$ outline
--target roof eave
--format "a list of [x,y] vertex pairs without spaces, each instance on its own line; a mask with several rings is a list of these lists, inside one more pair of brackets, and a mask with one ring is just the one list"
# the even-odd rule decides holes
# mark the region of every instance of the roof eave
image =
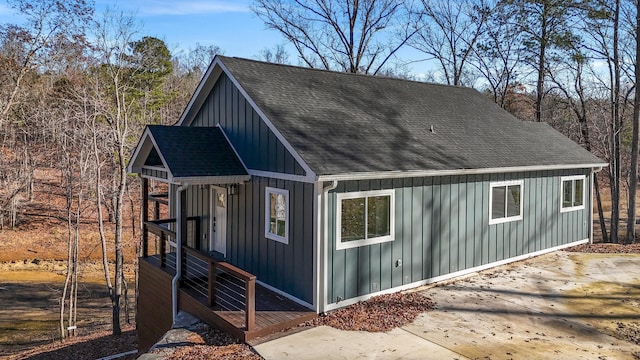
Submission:
[[586,163],[584,164],[546,165],[510,167],[487,168],[467,169],[437,170],[421,170],[369,172],[346,173],[336,174],[322,175],[318,177],[318,181],[335,181],[358,180],[383,179],[419,177],[440,176],[465,175],[471,175],[497,173],[526,172],[551,170],[574,169],[600,169],[609,165],[608,163]]
[[248,175],[235,175],[213,176],[196,176],[172,177],[171,182],[175,184],[204,185],[211,184],[215,185],[236,184],[247,182],[251,179],[251,176],[247,174]]

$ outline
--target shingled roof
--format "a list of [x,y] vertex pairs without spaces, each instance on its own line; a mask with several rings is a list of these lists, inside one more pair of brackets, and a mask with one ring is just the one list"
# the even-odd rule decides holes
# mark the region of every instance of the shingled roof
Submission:
[[[135,167],[139,167],[143,164],[164,168],[168,172],[173,182],[188,181],[194,183],[212,181],[219,183],[232,183],[246,180],[250,178],[245,168],[219,127],[210,127],[204,128],[148,125],[130,164],[130,171],[136,171]],[[138,154],[143,148],[147,149],[144,154]]]
[[567,167],[606,165],[602,161],[546,124],[520,121],[498,106],[474,89],[379,77],[326,71],[267,63],[237,58],[218,56],[217,58],[292,147],[317,175],[344,174],[364,172],[409,171],[438,171],[445,170],[569,166]]

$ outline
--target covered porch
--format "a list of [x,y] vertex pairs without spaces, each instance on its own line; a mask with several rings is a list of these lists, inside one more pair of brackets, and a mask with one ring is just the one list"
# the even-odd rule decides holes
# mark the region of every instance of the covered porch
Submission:
[[[213,326],[224,330],[243,341],[277,332],[304,322],[316,316],[316,312],[291,300],[280,293],[260,284],[256,276],[226,261],[226,245],[229,240],[226,231],[227,218],[232,215],[226,207],[226,197],[234,194],[238,185],[251,180],[246,169],[230,146],[221,130],[217,128],[151,127],[146,129],[130,163],[130,172],[138,173],[142,179],[142,257],[140,261],[140,300],[139,337],[147,337],[140,342],[154,341],[169,328],[178,310],[188,312]],[[168,190],[163,194],[149,192],[151,180],[168,184]],[[189,216],[196,201],[203,209],[198,216]],[[156,334],[162,328],[162,333]]]

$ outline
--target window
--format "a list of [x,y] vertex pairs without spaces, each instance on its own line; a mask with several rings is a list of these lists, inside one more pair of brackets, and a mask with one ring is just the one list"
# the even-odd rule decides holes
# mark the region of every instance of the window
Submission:
[[394,240],[394,190],[384,190],[380,191],[374,191],[347,193],[341,193],[337,195],[336,240],[337,238],[336,248],[338,250],[379,243]]
[[265,211],[266,215],[265,228],[265,236],[270,239],[287,244],[288,244],[289,222],[289,194],[288,190],[267,187],[265,192],[266,194],[266,207]]
[[523,218],[522,214],[523,204],[523,180],[517,180],[515,181],[507,181],[491,183],[490,188],[489,210],[490,214],[489,224],[495,224],[519,220]]
[[584,190],[586,177],[582,175],[575,176],[563,177],[561,179],[561,212],[565,212],[583,209],[585,208],[584,203]]

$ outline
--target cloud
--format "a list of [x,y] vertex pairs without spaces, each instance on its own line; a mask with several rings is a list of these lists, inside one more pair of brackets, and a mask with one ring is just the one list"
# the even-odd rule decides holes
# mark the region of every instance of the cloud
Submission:
[[229,0],[223,1],[201,0],[188,0],[184,1],[168,0],[145,0],[140,8],[140,13],[147,16],[170,15],[183,15],[206,14],[232,12],[245,12],[249,11],[248,4],[243,1],[233,1]]

